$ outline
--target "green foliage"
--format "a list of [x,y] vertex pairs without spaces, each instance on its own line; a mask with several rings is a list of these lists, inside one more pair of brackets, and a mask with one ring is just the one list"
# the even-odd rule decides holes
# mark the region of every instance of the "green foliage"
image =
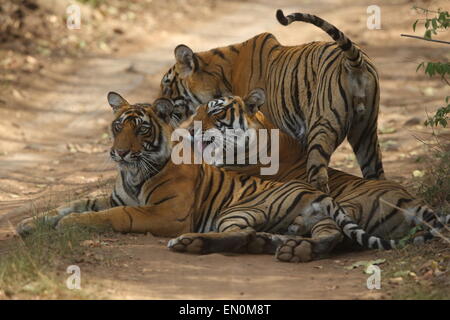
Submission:
[[[426,9],[418,7],[414,7],[418,12],[426,14],[426,18],[422,19],[418,19],[414,22],[413,26],[413,30],[415,31],[418,23],[420,22],[424,25],[425,29],[424,38],[428,39],[432,39],[432,35],[437,35],[439,31],[445,30],[450,27],[450,15],[448,11],[444,11],[440,9],[436,11]],[[434,14],[434,18],[428,18],[428,14]]]
[[[424,38],[431,40],[433,35],[437,35],[441,31],[446,31],[450,26],[450,12],[439,9],[435,11],[418,7],[414,7],[417,11],[426,15],[425,19],[417,19],[412,26],[414,31],[415,31],[419,22],[425,26]],[[450,75],[450,63],[446,62],[422,62],[417,67],[416,71],[423,69],[425,74],[431,77],[439,76],[441,80],[450,86],[450,83],[447,77]],[[438,109],[435,114],[427,119],[424,124],[428,126],[438,126],[447,127],[450,116],[450,96],[447,96],[445,100],[446,105]],[[433,17],[429,17],[430,13]]]
[[440,125],[445,128],[448,124],[448,122],[450,119],[449,114],[450,116],[450,96],[447,96],[445,100],[447,106],[442,107],[438,109],[434,115],[430,117],[425,121],[425,125],[430,126],[435,126]]
[[449,83],[447,79],[446,78],[447,75],[450,75],[450,63],[433,62],[429,62],[427,63],[424,62],[420,63],[416,70],[417,71],[421,69],[424,69],[424,73],[432,77],[436,75],[440,75],[442,80],[446,82],[447,83]]

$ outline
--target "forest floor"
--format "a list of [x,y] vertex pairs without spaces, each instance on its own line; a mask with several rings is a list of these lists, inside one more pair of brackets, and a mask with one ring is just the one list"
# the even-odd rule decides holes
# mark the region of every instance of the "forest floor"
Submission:
[[[416,193],[429,164],[430,146],[437,143],[431,129],[424,126],[423,121],[441,105],[448,89],[440,82],[415,71],[421,61],[449,60],[448,50],[436,44],[400,37],[401,32],[412,34],[412,25],[418,16],[411,6],[444,7],[447,1],[394,1],[381,5],[381,30],[369,30],[366,25],[368,7],[374,1],[329,0],[307,1],[281,0],[275,5],[270,0],[229,1],[195,0],[189,6],[179,7],[177,1],[129,1],[131,7],[121,8],[119,0],[109,7],[102,6],[101,0],[82,5],[82,24],[80,30],[66,30],[62,16],[69,1],[30,0],[22,11],[31,17],[14,37],[0,40],[0,253],[4,258],[19,241],[12,226],[25,217],[77,198],[109,193],[116,173],[107,153],[111,141],[108,128],[113,115],[106,101],[107,91],[118,91],[131,102],[151,102],[156,96],[161,76],[173,62],[173,48],[182,42],[199,51],[243,41],[261,32],[272,32],[282,44],[291,45],[317,40],[329,40],[326,34],[313,26],[299,23],[284,28],[275,20],[275,10],[282,7],[286,13],[299,11],[316,14],[335,25],[363,48],[378,67],[381,87],[381,103],[379,129],[386,175]],[[386,252],[365,251],[336,253],[331,258],[300,264],[278,263],[272,256],[211,254],[199,256],[169,252],[166,245],[168,239],[136,234],[109,233],[87,233],[84,238],[74,238],[77,254],[61,257],[56,267],[39,271],[54,274],[57,280],[65,284],[67,265],[77,264],[81,270],[82,292],[58,288],[41,290],[39,279],[0,288],[0,299],[32,298],[37,299],[54,298],[171,299],[371,299],[414,298],[450,298],[450,253],[447,245],[437,241],[420,248],[409,247],[400,251]],[[361,174],[349,145],[345,142],[333,156],[331,166],[355,174]],[[351,266],[358,262],[372,262],[377,260],[382,271],[382,286],[380,290],[368,290],[363,266]],[[440,129],[434,132],[448,141],[449,130]]]

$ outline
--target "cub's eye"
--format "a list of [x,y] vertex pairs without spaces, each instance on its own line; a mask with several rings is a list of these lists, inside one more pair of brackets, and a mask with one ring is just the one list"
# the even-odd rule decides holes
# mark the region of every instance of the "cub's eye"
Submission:
[[138,134],[143,135],[148,134],[150,131],[150,127],[148,126],[141,126],[138,130]]
[[222,109],[222,110],[215,112],[214,115],[215,117],[219,118],[223,117],[226,113],[226,111]]
[[114,131],[118,132],[119,131],[123,128],[122,124],[120,122],[116,121],[115,123],[114,121],[112,126]]

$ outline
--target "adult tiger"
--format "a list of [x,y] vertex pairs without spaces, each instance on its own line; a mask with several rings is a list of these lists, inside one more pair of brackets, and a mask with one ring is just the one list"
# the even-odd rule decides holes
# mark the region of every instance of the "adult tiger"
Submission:
[[[223,159],[216,159],[221,167],[267,180],[285,182],[296,179],[305,180],[307,176],[305,150],[297,140],[282,132],[279,133],[279,139],[277,148],[272,148],[270,139],[266,140],[268,146],[261,146],[258,135],[250,132],[262,129],[275,129],[274,125],[258,110],[265,102],[264,90],[255,88],[244,100],[237,96],[222,97],[199,106],[191,121],[190,131],[196,144],[211,145],[216,148],[223,148],[215,154],[223,155]],[[330,195],[358,225],[362,226],[365,231],[378,237],[400,239],[406,236],[414,226],[424,221],[427,225],[434,224],[436,228],[441,227],[441,222],[448,224],[450,220],[450,215],[437,219],[433,211],[421,201],[412,196],[407,190],[396,182],[385,180],[369,180],[329,168]],[[274,175],[264,175],[260,173],[260,169],[265,166],[259,160],[258,155],[254,155],[255,162],[251,164],[251,150],[260,152],[262,148],[270,152],[279,152],[279,171]],[[243,150],[246,165],[233,162],[227,163],[226,154],[232,149],[235,156],[227,159],[236,160],[236,150]],[[203,133],[209,130],[217,130],[222,133],[222,137],[213,141]],[[290,231],[301,234],[302,222],[300,216],[298,225],[294,224],[290,226]],[[414,240],[420,243],[432,234],[428,234],[425,238],[421,235]],[[194,121],[201,121],[202,125],[195,130],[193,125]],[[257,145],[259,149],[250,148],[249,145]]]
[[[180,237],[169,241],[169,247],[178,251],[203,252],[240,251],[275,253],[282,261],[305,261],[327,254],[341,238],[341,233],[333,221],[337,222],[347,235],[361,244],[373,248],[390,248],[398,244],[394,241],[389,241],[370,236],[353,223],[331,197],[298,180],[294,180],[284,183],[264,180],[202,164],[176,164],[170,159],[174,144],[171,138],[174,129],[171,124],[172,102],[166,99],[158,99],[151,108],[148,104],[131,105],[117,93],[110,93],[107,98],[115,113],[112,129],[114,140],[110,156],[118,165],[118,175],[115,187],[110,198],[77,201],[42,215],[43,220],[58,227],[72,224],[110,226],[119,232],[149,232],[158,236]],[[272,233],[286,233],[290,225],[299,218],[311,234],[311,238],[292,235],[275,235]],[[32,230],[36,222],[35,218],[30,218],[19,224],[18,231],[23,234]]]
[[163,77],[161,83],[161,94],[170,98],[182,96],[195,106],[215,98],[232,94],[243,96],[253,88],[260,87],[266,91],[269,103],[260,109],[274,124],[299,141],[307,144],[307,178],[311,184],[323,191],[328,191],[328,174],[327,169],[331,155],[346,137],[352,146],[364,177],[368,179],[384,179],[384,174],[377,132],[377,122],[379,107],[379,84],[377,70],[365,53],[356,46],[338,29],[322,19],[313,15],[298,13],[285,17],[280,9],[276,15],[281,24],[287,25],[294,21],[302,21],[314,24],[329,34],[336,42],[313,42],[296,46],[282,46],[271,33],[263,33],[241,43],[196,53],[185,45],[180,45],[175,48],[175,56],[176,62]]

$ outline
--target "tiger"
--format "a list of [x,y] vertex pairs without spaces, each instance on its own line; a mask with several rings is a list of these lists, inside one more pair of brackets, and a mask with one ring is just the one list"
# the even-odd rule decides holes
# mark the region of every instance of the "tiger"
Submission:
[[385,179],[377,132],[377,123],[379,108],[379,77],[375,67],[367,55],[337,28],[319,17],[313,15],[300,13],[285,16],[279,9],[276,16],[279,22],[285,26],[297,20],[310,23],[324,30],[335,42],[312,42],[295,46],[282,46],[271,33],[262,33],[244,42],[197,53],[182,43],[174,49],[175,63],[162,77],[160,85],[160,95],[168,98],[185,97],[194,108],[201,104],[222,96],[233,95],[243,96],[253,88],[260,87],[266,91],[269,101],[260,109],[272,123],[306,146],[307,168],[307,181],[317,188],[325,192],[329,191],[327,170],[331,155],[346,137],[352,147],[364,177],[368,179]]
[[[260,87],[251,91],[246,97],[230,96],[214,99],[207,103],[200,105],[187,123],[193,142],[205,145],[216,144],[215,148],[223,148],[221,153],[224,157],[230,148],[244,152],[245,160],[242,164],[236,164],[235,158],[231,158],[232,162],[228,164],[225,159],[220,159],[218,165],[225,169],[259,177],[264,180],[283,182],[294,180],[307,180],[307,161],[303,154],[307,151],[298,141],[290,136],[280,131],[277,148],[273,148],[270,139],[266,140],[267,145],[265,149],[271,152],[279,152],[279,161],[278,172],[273,175],[264,175],[260,169],[264,166],[259,159],[251,165],[249,144],[258,145],[257,135],[247,134],[252,130],[256,131],[262,129],[271,130],[276,128],[260,110],[265,101],[265,93]],[[344,210],[354,222],[370,234],[378,237],[387,238],[401,239],[408,235],[413,228],[419,224],[431,225],[437,229],[449,224],[450,216],[437,215],[425,203],[411,195],[404,187],[394,181],[386,180],[370,180],[329,168],[330,195]],[[209,130],[218,130],[223,136],[220,144],[217,140],[212,141],[202,133]],[[302,234],[303,219],[300,215],[297,222],[290,225],[290,233]],[[428,239],[433,235],[429,234],[425,237],[420,236],[414,240],[418,243]],[[193,121],[200,121],[202,125],[193,131]],[[227,133],[232,129],[233,135]],[[241,147],[245,142],[245,148]]]
[[[173,251],[197,253],[232,252],[271,253],[279,260],[293,262],[308,261],[327,255],[342,238],[341,230],[348,237],[367,247],[389,249],[398,245],[398,241],[371,236],[356,225],[332,198],[303,181],[294,179],[284,183],[262,179],[212,166],[203,162],[199,164],[175,163],[172,159],[172,152],[178,144],[171,138],[175,130],[171,117],[175,106],[172,101],[164,98],[157,99],[153,104],[131,104],[116,92],[109,92],[108,100],[115,116],[111,124],[113,142],[110,152],[111,159],[117,164],[117,179],[110,197],[78,200],[35,217],[25,219],[16,227],[19,234],[25,235],[35,230],[37,221],[42,221],[58,229],[72,225],[109,227],[118,232],[150,233],[156,236],[172,237],[167,246]],[[288,228],[300,216],[304,225],[309,228],[310,238],[288,233]]]

